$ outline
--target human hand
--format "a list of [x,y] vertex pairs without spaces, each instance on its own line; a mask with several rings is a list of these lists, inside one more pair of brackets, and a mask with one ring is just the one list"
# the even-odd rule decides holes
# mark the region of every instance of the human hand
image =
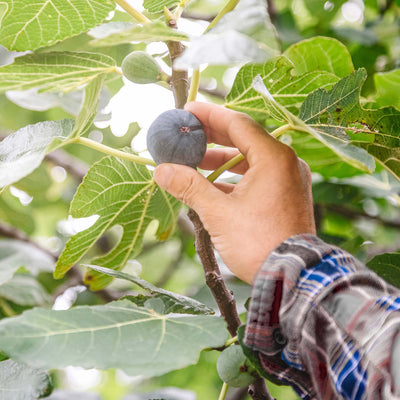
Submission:
[[209,149],[199,167],[208,170],[216,169],[241,151],[246,159],[230,170],[243,176],[238,184],[211,183],[193,168],[175,164],[161,164],[155,169],[154,178],[158,185],[196,211],[209,234],[213,244],[228,268],[239,278],[251,284],[259,268],[273,249],[283,241],[293,235],[303,233],[315,233],[310,171],[306,163],[298,158],[292,149],[269,135],[264,129],[248,116],[213,104],[194,102],[186,104],[185,109],[193,113],[202,123],[209,143],[221,144],[228,147]]

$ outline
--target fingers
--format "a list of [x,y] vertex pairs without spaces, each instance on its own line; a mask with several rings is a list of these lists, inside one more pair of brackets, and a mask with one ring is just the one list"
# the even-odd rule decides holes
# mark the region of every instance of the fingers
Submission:
[[216,187],[194,169],[186,166],[174,164],[161,164],[154,170],[154,178],[158,185],[165,190],[188,206],[192,208],[199,214],[200,218],[209,211],[213,211],[227,201],[225,194]]
[[203,124],[209,142],[220,144],[226,146],[238,148],[243,155],[245,155],[250,165],[262,157],[267,158],[277,153],[283,145],[278,141],[267,133],[261,126],[245,114],[227,109],[222,106],[217,106],[213,104],[196,102],[191,102],[186,104],[185,109],[193,113]]
[[[202,161],[199,165],[199,168],[207,170],[214,170],[218,168],[233,158],[240,153],[237,149],[229,148],[216,148],[212,149],[208,149]],[[244,174],[248,170],[249,166],[245,159],[238,164],[229,170],[229,171],[240,174]]]

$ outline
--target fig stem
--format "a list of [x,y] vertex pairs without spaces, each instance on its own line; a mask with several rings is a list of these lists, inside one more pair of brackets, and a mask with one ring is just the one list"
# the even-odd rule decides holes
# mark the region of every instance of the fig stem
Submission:
[[122,8],[138,22],[144,24],[150,22],[150,20],[144,15],[134,8],[124,0],[114,0],[116,4],[117,4]]
[[234,336],[236,337],[233,337],[227,340],[224,345],[225,347],[229,347],[230,346],[238,341],[238,336]]
[[289,124],[286,124],[277,128],[273,131],[271,132],[271,136],[277,138],[286,132],[292,130],[296,130],[296,128]]
[[189,93],[187,101],[189,102],[191,101],[195,101],[198,92],[200,79],[200,72],[198,69],[194,69],[192,73],[191,83],[190,86]]
[[219,395],[218,400],[224,400],[226,396],[228,388],[228,384],[225,382],[224,381]]
[[[214,182],[223,172],[230,169],[239,163],[245,158],[242,154],[238,154],[230,160],[228,161],[209,175],[207,178],[210,182]],[[286,124],[282,126],[275,129],[275,130],[270,134],[276,138],[277,138],[286,132],[292,130],[296,130],[296,128],[289,124]]]
[[239,0],[229,0],[227,3],[207,27],[203,34],[207,32],[213,28],[219,21],[223,16],[233,10],[239,2]]
[[245,157],[241,154],[238,154],[230,160],[228,161],[209,175],[207,178],[210,182],[214,182],[222,173],[230,169],[234,166],[238,164],[239,162],[243,161]]
[[81,144],[101,152],[123,159],[137,163],[143,165],[147,165],[156,166],[156,164],[153,160],[142,157],[132,154],[119,150],[110,147],[94,141],[90,139],[83,137],[79,137],[75,139],[72,142]]

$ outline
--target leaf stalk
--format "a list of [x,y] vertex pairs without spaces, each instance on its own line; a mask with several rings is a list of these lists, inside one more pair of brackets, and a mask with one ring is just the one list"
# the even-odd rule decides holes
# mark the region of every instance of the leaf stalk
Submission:
[[242,154],[238,154],[230,160],[228,161],[209,175],[207,178],[210,182],[214,182],[222,173],[230,169],[245,159],[245,158]]
[[140,12],[134,8],[124,0],[114,0],[116,4],[117,4],[122,8],[138,22],[144,24],[150,22],[150,20],[144,15]]
[[84,145],[100,152],[110,155],[136,163],[143,165],[147,165],[156,166],[156,164],[153,160],[142,157],[132,154],[119,150],[110,147],[94,141],[90,139],[83,137],[78,137],[71,142]]
[[226,396],[228,388],[228,384],[225,382],[224,381],[219,395],[218,400],[224,400]]

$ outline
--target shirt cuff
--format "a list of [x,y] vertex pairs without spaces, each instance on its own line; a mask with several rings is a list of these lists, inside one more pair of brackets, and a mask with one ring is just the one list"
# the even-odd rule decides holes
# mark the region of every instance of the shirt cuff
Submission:
[[259,270],[254,283],[248,315],[246,331],[244,342],[248,347],[270,357],[281,353],[281,358],[290,366],[300,370],[303,369],[300,359],[299,349],[302,327],[308,313],[315,303],[315,299],[323,293],[325,288],[333,282],[353,272],[365,268],[362,264],[340,248],[327,244],[317,237],[309,234],[295,235],[281,243],[270,255]]

